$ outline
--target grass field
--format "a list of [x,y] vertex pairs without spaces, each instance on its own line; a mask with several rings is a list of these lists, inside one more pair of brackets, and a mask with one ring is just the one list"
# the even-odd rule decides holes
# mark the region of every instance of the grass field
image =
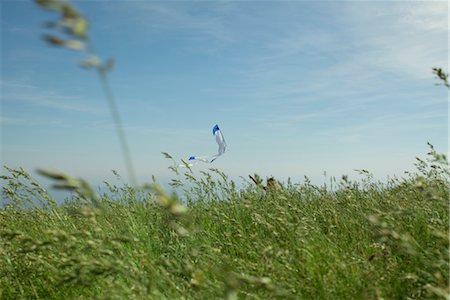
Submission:
[[449,299],[449,171],[444,158],[432,150],[429,159],[417,159],[417,172],[382,183],[374,181],[369,172],[361,171],[365,178],[357,182],[349,181],[345,176],[320,187],[309,183],[276,183],[265,189],[250,182],[241,190],[219,170],[212,170],[197,179],[188,173],[173,182],[180,191],[179,196],[168,194],[156,185],[149,185],[149,190],[135,189],[127,185],[119,187],[109,184],[110,193],[97,196],[84,192],[62,205],[57,205],[43,188],[22,169],[10,170],[3,178],[3,201],[9,203],[0,210],[0,299]]

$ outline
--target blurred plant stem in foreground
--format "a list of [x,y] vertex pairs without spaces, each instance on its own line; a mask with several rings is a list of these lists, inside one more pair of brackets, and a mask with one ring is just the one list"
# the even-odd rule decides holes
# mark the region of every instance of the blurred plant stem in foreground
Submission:
[[132,185],[136,186],[137,182],[128,144],[115,98],[112,92],[108,79],[108,72],[111,71],[114,65],[114,61],[111,57],[104,64],[96,54],[88,36],[89,22],[70,2],[62,0],[35,0],[36,3],[44,9],[56,11],[60,14],[60,20],[45,22],[44,26],[48,28],[61,29],[61,33],[68,38],[62,38],[59,36],[47,34],[43,37],[48,43],[54,46],[60,46],[83,52],[88,56],[80,62],[80,66],[87,69],[96,69],[99,76],[102,88],[107,100],[109,108],[114,124],[124,158],[128,174]]

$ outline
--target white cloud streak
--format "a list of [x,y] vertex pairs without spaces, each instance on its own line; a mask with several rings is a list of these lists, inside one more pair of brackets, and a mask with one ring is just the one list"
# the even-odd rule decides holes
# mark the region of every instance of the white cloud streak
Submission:
[[[200,6],[189,2],[155,2],[133,1],[131,2],[123,2],[108,8],[122,14],[125,12],[129,13],[135,17],[139,26],[147,32],[155,36],[162,32],[166,35],[179,31],[184,33],[183,38],[192,39],[207,39],[213,42],[219,42],[224,43],[232,41],[233,37],[232,33],[224,22],[224,16],[229,14],[234,11],[234,4],[229,2],[215,2],[211,4],[204,2]],[[209,9],[202,9],[207,6]]]
[[100,110],[91,104],[87,105],[82,102],[80,97],[75,95],[71,96],[62,94],[60,91],[52,89],[45,89],[31,83],[27,80],[2,80],[0,83],[2,90],[2,103],[5,108],[21,103],[34,106],[64,111],[71,111],[92,114],[102,114],[104,110]]
[[[425,90],[433,85],[432,66],[448,66],[448,51],[447,47],[448,29],[447,3],[443,2],[412,3],[408,2],[385,3],[367,2],[342,2],[336,7],[334,23],[337,29],[334,33],[325,28],[304,29],[301,25],[301,21],[294,21],[284,34],[273,36],[261,45],[262,50],[251,57],[239,58],[240,68],[234,71],[242,80],[234,86],[225,86],[221,89],[211,90],[212,93],[228,93],[230,97],[236,97],[259,100],[259,105],[267,106],[276,105],[285,105],[291,108],[278,113],[271,111],[271,116],[261,116],[254,118],[265,123],[285,127],[309,120],[337,117],[370,109],[370,105],[377,104],[378,110],[383,108],[390,109],[395,105],[405,109],[431,109],[432,105],[444,106],[446,99],[430,99],[431,93]],[[318,111],[309,109],[299,111],[305,103],[328,103],[327,108]],[[420,118],[423,111],[406,117],[412,122]],[[401,123],[403,115],[391,115]],[[376,110],[372,115],[365,115],[371,118],[378,118]],[[402,86],[409,86],[408,90],[403,90]]]

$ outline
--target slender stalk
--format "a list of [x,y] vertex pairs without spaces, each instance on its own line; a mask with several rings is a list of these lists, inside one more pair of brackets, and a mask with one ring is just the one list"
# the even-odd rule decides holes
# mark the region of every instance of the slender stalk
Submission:
[[[122,151],[125,161],[125,163],[130,181],[133,186],[137,186],[137,182],[133,165],[125,133],[123,127],[116,101],[109,83],[106,72],[102,65],[100,65],[95,67],[98,75],[109,106],[110,112],[112,116],[116,131]],[[86,52],[90,55],[97,57],[94,47],[91,41],[86,37],[86,41],[87,47]]]
[[103,90],[104,90],[113,120],[118,137],[125,160],[125,162],[130,180],[133,186],[137,186],[137,182],[131,157],[125,133],[123,129],[122,123],[116,102],[109,84],[108,79],[104,72],[99,68],[97,68],[97,72],[99,76]]
[[95,63],[89,62],[84,66],[88,68],[96,68],[102,87],[104,91],[113,120],[125,161],[126,166],[131,184],[135,187],[137,182],[125,133],[122,124],[117,105],[109,84],[107,76],[107,66],[100,65],[100,60],[95,53],[94,48],[89,38],[88,31],[89,23],[85,17],[81,15],[74,6],[66,0],[35,0],[37,4],[46,9],[58,11],[61,15],[64,32],[71,36],[70,39],[66,40],[54,35],[46,35],[45,40],[54,46],[63,46],[85,52],[92,58],[96,58]]

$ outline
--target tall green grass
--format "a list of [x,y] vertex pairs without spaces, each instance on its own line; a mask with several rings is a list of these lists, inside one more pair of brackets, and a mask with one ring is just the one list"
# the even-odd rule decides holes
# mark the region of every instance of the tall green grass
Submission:
[[9,170],[9,175],[3,176],[3,200],[9,203],[0,210],[0,298],[7,299],[449,299],[449,235],[448,228],[449,170],[444,157],[431,150],[429,159],[417,159],[417,172],[382,183],[374,181],[367,170],[365,179],[356,182],[343,178],[334,182],[334,188],[325,185],[278,183],[275,188],[266,191],[250,182],[240,190],[224,173],[214,169],[197,178],[190,173],[182,174],[174,182],[184,192],[169,194],[155,184],[149,185],[147,191],[126,185],[120,187],[109,184],[110,193],[93,196],[78,189],[78,194],[59,206],[45,190],[22,169]]
[[[431,148],[429,160],[417,159],[417,171],[402,178],[394,178],[384,183],[374,181],[367,171],[360,172],[367,177],[360,181],[350,181],[345,176],[329,185],[316,186],[307,181],[300,184],[271,181],[264,190],[259,178],[241,189],[223,173],[214,168],[197,178],[190,173],[179,174],[171,183],[180,193],[171,195],[154,183],[141,188],[108,184],[109,192],[98,196],[86,181],[55,172],[40,172],[57,181],[56,187],[73,190],[76,195],[59,206],[47,191],[23,169],[6,169],[8,174],[2,176],[2,202],[8,204],[0,209],[0,299],[449,299],[449,171],[446,159]],[[94,51],[88,33],[88,21],[69,1],[49,0],[35,0],[41,7],[57,12],[61,19],[45,23],[57,31],[44,37],[50,44],[78,50],[86,56],[80,63],[83,67],[97,70],[113,119],[131,182],[136,185],[131,157],[115,99],[106,77],[113,65],[113,60],[101,61]],[[448,74],[439,68],[433,68],[434,74],[448,87]]]

